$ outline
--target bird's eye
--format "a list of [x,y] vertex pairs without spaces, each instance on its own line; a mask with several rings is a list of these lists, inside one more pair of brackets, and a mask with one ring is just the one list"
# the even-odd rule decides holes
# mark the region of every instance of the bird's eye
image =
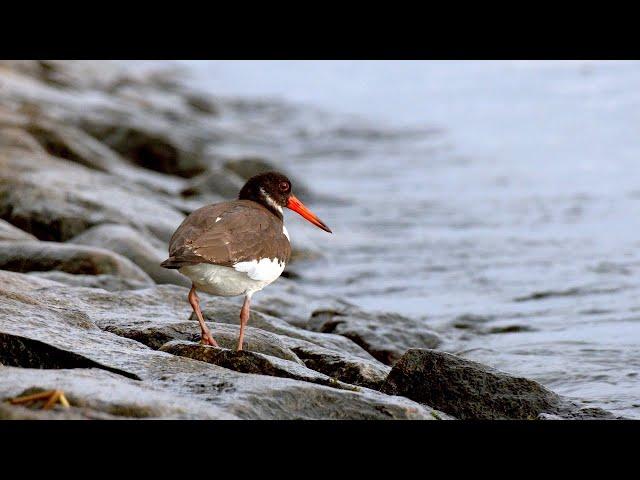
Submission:
[[282,181],[284,182],[280,182],[279,187],[279,189],[283,192],[285,192],[289,190],[290,186],[288,182]]

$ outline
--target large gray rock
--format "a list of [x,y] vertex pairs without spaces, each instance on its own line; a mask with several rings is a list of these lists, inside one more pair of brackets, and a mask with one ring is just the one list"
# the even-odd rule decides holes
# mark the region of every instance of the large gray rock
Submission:
[[345,307],[340,309],[319,309],[314,312],[308,322],[308,328],[321,332],[343,335],[359,345],[377,359],[386,364],[390,365],[396,362],[408,348],[436,348],[441,342],[439,336],[419,321],[393,313],[380,313],[366,312],[353,307]]
[[[39,342],[56,351],[64,351],[92,362],[101,370],[108,368],[130,378],[139,378],[140,385],[194,400],[198,405],[185,405],[185,414],[200,418],[198,411],[203,401],[230,416],[251,419],[376,419],[393,418],[432,419],[433,410],[401,397],[390,397],[367,389],[357,392],[338,389],[298,380],[237,372],[211,364],[154,350],[138,342],[98,329],[98,323],[116,323],[118,318],[143,316],[149,322],[175,316],[178,302],[165,294],[172,289],[186,290],[171,286],[160,286],[142,291],[112,293],[100,290],[75,288],[12,272],[0,271],[0,332],[12,342]],[[72,368],[78,365],[61,364],[58,355],[55,365],[46,351],[39,358],[40,368]],[[16,395],[29,386],[48,388],[53,385],[26,385],[22,382],[19,389],[14,385],[11,394]],[[137,308],[136,292],[140,299],[145,298],[149,307],[143,312]],[[20,355],[10,361],[19,365],[24,357]]]
[[148,274],[156,283],[163,284],[167,283],[190,287],[192,282],[175,270],[168,270],[159,265],[167,258],[168,254],[166,246],[160,246],[161,242],[154,241],[153,237],[145,236],[138,231],[126,225],[105,224],[93,227],[70,240],[70,243],[105,248],[126,257]]
[[32,116],[22,121],[22,127],[27,132],[52,156],[69,160],[96,170],[112,174],[128,181],[138,183],[155,191],[174,195],[184,188],[185,180],[175,177],[161,174],[133,165],[107,146],[90,135],[75,127],[48,120],[39,116]]
[[128,183],[117,177],[92,170],[77,164],[47,156],[28,154],[14,150],[9,150],[0,155],[0,217],[43,240],[66,241],[93,226],[104,223],[122,223],[145,232],[149,232],[164,241],[168,241],[178,225],[182,222],[184,215],[172,207],[161,197],[139,185]]
[[43,82],[36,76],[28,76],[19,71],[2,71],[3,88],[0,92],[0,103],[18,103],[49,118],[85,131],[136,165],[160,172],[185,176],[192,176],[206,169],[207,161],[203,154],[204,147],[217,136],[213,125],[192,115],[193,110],[179,93],[171,94],[142,79],[127,78],[121,71],[104,80],[99,79],[102,74],[111,72],[94,63],[93,68],[83,68],[77,63],[67,65],[74,88],[58,88],[62,85]]
[[[108,325],[102,323],[104,329],[117,335],[133,339],[155,349],[159,349],[167,343],[174,341],[181,341],[198,342],[200,338],[200,328],[198,322],[194,321],[186,322],[163,322],[155,324],[138,324],[130,322],[124,325]],[[300,364],[304,364],[291,349],[287,347],[287,343],[282,336],[251,327],[245,327],[244,350],[260,353],[274,357],[292,361]],[[239,326],[223,324],[211,324],[212,335],[221,347],[229,349],[235,349],[237,345],[239,332]]]
[[197,343],[182,341],[172,341],[162,346],[160,350],[169,353],[213,364],[236,371],[244,373],[265,375],[300,380],[341,389],[357,391],[356,387],[340,382],[333,378],[305,367],[296,362],[247,350],[237,351],[233,349],[213,347]]
[[4,220],[0,220],[0,241],[7,240],[38,240],[34,236],[15,227]]
[[53,271],[33,272],[27,274],[71,286],[93,288],[102,289],[114,292],[118,291],[148,288],[153,282],[149,280],[136,280],[115,275],[106,274],[90,275],[72,274],[60,271],[52,270]]
[[536,382],[522,377],[513,376],[472,361],[447,353],[430,350],[413,349],[406,352],[394,366],[382,389],[385,393],[393,395],[402,395],[434,407],[459,419],[532,419],[543,418],[547,414],[554,415],[558,418],[614,418],[611,414],[602,410],[590,408],[584,409],[576,403],[563,398]]
[[[248,324],[266,331],[292,338],[307,341],[328,349],[342,351],[367,360],[373,360],[372,356],[354,342],[342,336],[331,333],[320,333],[296,327],[280,318],[257,311],[252,310]],[[238,324],[240,305],[230,300],[222,299],[209,299],[201,302],[202,313],[206,320],[217,323]],[[191,320],[196,320],[195,314],[191,314]]]
[[373,359],[369,360],[358,357],[345,352],[323,348],[313,343],[295,339],[289,339],[285,341],[297,356],[308,368],[325,374],[346,383],[379,390],[386,379],[391,369],[387,366]]
[[106,249],[33,240],[27,241],[0,241],[0,269],[18,272],[26,272],[55,270],[73,274],[96,275],[104,274],[113,275],[150,284],[153,283],[146,273],[126,258]]
[[192,197],[210,194],[217,195],[224,198],[236,198],[245,181],[233,172],[217,167],[209,169],[207,172],[193,178],[181,193],[186,197]]
[[[325,348],[311,342],[265,331],[248,325],[245,332],[244,347],[245,351],[260,353],[304,365],[311,369],[349,384],[377,389],[381,386],[390,371],[389,367],[373,359],[368,360],[341,350]],[[124,324],[102,324],[105,330],[140,342],[157,350],[167,343],[178,340],[197,342],[200,337],[200,330],[196,320],[186,322],[164,323],[148,322],[128,322]],[[235,349],[240,328],[235,325],[216,323],[210,325],[214,337],[220,346],[229,349]]]
[[[0,366],[0,419],[138,419],[142,418],[161,419],[238,419],[221,408],[203,401],[185,397],[172,392],[165,392],[139,381],[132,380],[103,370],[78,368],[70,369],[37,369]],[[9,404],[6,400],[27,394],[56,389],[62,389],[70,404],[69,410],[58,406],[53,410],[40,410],[37,404],[32,408]]]

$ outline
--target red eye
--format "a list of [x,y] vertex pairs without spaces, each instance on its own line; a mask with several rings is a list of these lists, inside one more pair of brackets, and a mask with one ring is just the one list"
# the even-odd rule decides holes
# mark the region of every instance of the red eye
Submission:
[[279,189],[283,192],[285,192],[289,190],[290,186],[288,182],[284,182],[284,181],[279,184]]

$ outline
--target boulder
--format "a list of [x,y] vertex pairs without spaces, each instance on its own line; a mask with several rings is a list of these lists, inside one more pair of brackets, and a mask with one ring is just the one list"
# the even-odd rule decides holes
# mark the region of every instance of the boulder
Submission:
[[[0,366],[0,419],[187,419],[236,419],[237,417],[224,411],[224,409],[206,402],[170,392],[163,392],[142,382],[124,378],[122,376],[97,369],[76,368],[54,369],[37,369]],[[67,409],[57,406],[51,410],[40,410],[41,405],[23,406],[10,404],[8,400],[19,396],[55,389],[62,389],[71,406]]]
[[0,241],[9,240],[38,240],[34,236],[15,227],[9,223],[3,220],[0,220]]
[[[164,322],[153,325],[138,325],[130,323],[126,325],[108,325],[102,324],[105,330],[121,336],[133,339],[155,349],[159,349],[167,343],[174,341],[181,341],[198,342],[200,338],[200,328],[198,322],[194,321],[172,323]],[[304,364],[291,349],[287,347],[281,336],[248,326],[245,330],[244,346],[245,350],[291,361],[304,365]],[[212,334],[221,347],[229,349],[236,349],[239,331],[239,326],[223,324],[210,324]]]
[[132,184],[112,175],[92,170],[77,164],[47,156],[30,154],[9,150],[0,156],[0,217],[17,227],[34,235],[42,240],[67,241],[93,226],[104,223],[117,223],[129,225],[139,230],[150,233],[167,243],[177,226],[182,222],[184,215],[169,205],[162,197],[139,185]]
[[35,116],[24,122],[24,128],[43,148],[46,152],[55,157],[69,160],[87,167],[117,176],[124,179],[128,182],[135,182],[157,192],[170,194],[174,195],[184,188],[185,183],[183,179],[161,174],[133,165],[107,146],[90,135],[75,127],[54,122],[41,117]]
[[345,352],[324,348],[310,342],[296,339],[287,339],[285,341],[296,355],[308,368],[325,374],[346,383],[369,388],[379,390],[389,374],[391,368],[373,359],[368,361]]
[[180,94],[169,94],[151,83],[136,80],[120,73],[112,76],[106,81],[99,80],[103,68],[92,70],[80,67],[78,74],[73,73],[73,83],[82,80],[80,88],[58,88],[64,86],[40,81],[37,76],[28,76],[19,71],[2,72],[3,88],[0,92],[0,102],[17,103],[48,118],[80,129],[100,141],[135,165],[164,173],[188,177],[203,172],[207,166],[203,151],[208,143],[217,138],[214,125],[207,121],[199,121]]
[[[245,331],[244,350],[295,362],[346,383],[375,389],[379,388],[390,371],[389,367],[373,359],[368,360],[337,349],[328,349],[311,342],[265,331],[248,325]],[[193,320],[188,322],[163,323],[159,324],[149,322],[139,323],[128,322],[122,325],[102,323],[104,330],[141,342],[154,349],[159,349],[167,343],[178,340],[198,342],[200,337],[200,330],[197,322]],[[236,348],[239,331],[239,326],[217,323],[209,324],[213,335],[220,346],[232,350]]]
[[181,192],[184,197],[191,197],[211,194],[230,199],[236,198],[245,181],[233,172],[218,167],[209,169],[207,172],[193,178]]
[[82,287],[107,290],[112,292],[147,288],[154,283],[149,280],[142,281],[109,274],[90,275],[72,274],[60,271],[52,270],[53,271],[35,272],[30,272],[27,274],[71,286]]
[[408,348],[436,348],[441,342],[439,336],[421,322],[395,313],[382,313],[366,312],[354,307],[346,307],[341,309],[319,309],[314,312],[308,322],[308,328],[319,332],[339,334],[348,338],[362,347],[378,360],[388,365],[395,363]]
[[48,271],[53,270],[74,274],[93,275],[108,274],[151,284],[153,283],[146,273],[126,258],[106,249],[33,240],[23,241],[0,241],[0,269],[18,272]]
[[113,224],[102,224],[91,228],[71,239],[70,243],[104,248],[117,253],[127,258],[143,270],[158,284],[173,284],[190,287],[192,281],[175,270],[169,270],[159,266],[168,256],[168,248],[152,237],[146,236],[129,226]]
[[[97,325],[101,323],[115,323],[143,317],[151,323],[176,314],[176,300],[165,294],[173,289],[184,290],[173,286],[160,286],[139,291],[111,293],[102,290],[71,287],[17,273],[0,271],[0,332],[12,342],[39,342],[58,352],[63,351],[95,363],[92,369],[80,368],[88,373],[108,369],[124,378],[141,379],[135,384],[169,394],[196,400],[199,406],[204,402],[229,416],[248,419],[433,419],[434,410],[407,399],[387,396],[367,389],[349,391],[294,379],[241,373],[207,363],[154,350],[138,342],[102,330]],[[25,383],[18,378],[12,381],[10,396],[20,395],[27,387],[64,388],[58,382],[42,385]],[[77,368],[77,364],[52,364],[47,350],[39,356],[40,368],[47,370]],[[136,309],[136,296],[146,299],[147,310]],[[24,356],[19,355],[11,361],[13,366],[21,366]],[[204,418],[195,408],[187,413],[195,418]],[[126,396],[136,393],[126,390],[117,393]],[[30,363],[23,370],[34,365]]]
[[239,372],[253,374],[257,374],[294,379],[341,389],[357,391],[356,387],[340,382],[333,378],[305,367],[299,363],[247,350],[237,351],[233,349],[213,347],[197,343],[182,341],[173,341],[161,346],[161,351],[213,364]]
[[548,414],[554,415],[558,418],[612,418],[611,413],[598,409],[584,409],[576,403],[563,398],[536,382],[528,379],[507,374],[478,363],[448,353],[422,349],[411,349],[395,364],[382,388],[383,392],[392,395],[401,395],[436,408],[459,419],[532,419],[543,418]]
[[[349,353],[362,359],[371,360],[374,358],[362,348],[347,338],[339,335],[315,332],[296,327],[277,317],[252,310],[248,324],[266,331],[296,339],[305,340],[325,348]],[[235,302],[224,299],[217,299],[200,302],[204,318],[208,321],[216,323],[238,324],[240,308]],[[195,320],[193,312],[190,319]]]

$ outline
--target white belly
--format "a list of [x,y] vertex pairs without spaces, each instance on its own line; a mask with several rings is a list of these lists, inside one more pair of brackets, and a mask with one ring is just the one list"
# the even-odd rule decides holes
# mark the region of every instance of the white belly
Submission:
[[284,269],[285,264],[277,259],[268,259],[264,258],[259,261],[243,262],[237,263],[232,267],[228,267],[204,263],[180,268],[179,272],[190,278],[196,288],[208,293],[219,296],[234,296],[250,294],[260,290],[277,279]]

